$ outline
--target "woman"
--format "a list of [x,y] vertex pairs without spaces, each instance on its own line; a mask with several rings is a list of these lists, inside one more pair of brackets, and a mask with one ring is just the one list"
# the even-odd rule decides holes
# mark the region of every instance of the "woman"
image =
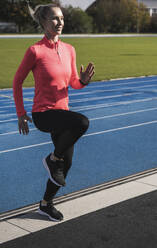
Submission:
[[29,133],[28,121],[33,122],[27,114],[24,108],[22,93],[22,85],[24,80],[30,71],[32,70],[35,82],[35,92],[32,113],[32,118],[35,125],[40,131],[50,133],[55,148],[54,152],[49,154],[43,161],[45,167],[48,172],[49,176],[46,189],[43,200],[40,202],[39,213],[48,216],[51,220],[58,221],[63,220],[63,215],[53,205],[53,199],[60,187],[65,185],[65,179],[72,163],[72,160],[74,145],[79,138],[85,133],[89,125],[89,121],[84,115],[70,111],[68,105],[68,86],[70,85],[76,89],[80,89],[84,87],[88,84],[94,73],[94,65],[90,62],[85,71],[81,65],[80,76],[79,78],[76,67],[76,58],[74,47],[59,40],[59,36],[62,32],[64,25],[64,19],[62,11],[57,5],[52,4],[37,6],[34,11],[29,7],[31,14],[44,30],[44,35],[43,39],[28,48],[22,61],[15,75],[13,83],[13,89],[14,97],[18,119],[19,132],[24,134],[24,135]]

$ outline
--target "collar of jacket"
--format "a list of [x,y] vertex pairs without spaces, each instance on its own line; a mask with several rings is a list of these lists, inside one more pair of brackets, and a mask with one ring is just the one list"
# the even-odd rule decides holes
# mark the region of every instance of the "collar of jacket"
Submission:
[[43,40],[44,42],[48,47],[55,48],[59,46],[60,41],[59,38],[57,42],[51,42],[51,41],[47,39],[46,35],[44,35]]

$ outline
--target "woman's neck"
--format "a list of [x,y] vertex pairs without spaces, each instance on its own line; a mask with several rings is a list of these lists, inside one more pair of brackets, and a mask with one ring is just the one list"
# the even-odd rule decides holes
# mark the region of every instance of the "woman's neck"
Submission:
[[47,38],[51,43],[55,43],[58,42],[59,37],[57,36],[59,35],[56,35],[54,36],[48,33],[45,33],[45,34]]

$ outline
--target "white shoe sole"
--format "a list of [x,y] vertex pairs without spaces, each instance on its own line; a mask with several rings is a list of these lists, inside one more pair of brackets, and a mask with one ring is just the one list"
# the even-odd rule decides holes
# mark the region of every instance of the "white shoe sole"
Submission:
[[56,222],[60,222],[61,220],[56,219],[51,217],[51,216],[39,209],[36,211],[41,215],[46,216],[52,221]]
[[47,170],[51,181],[58,186],[63,186],[59,184],[51,177],[51,174],[49,170],[49,168],[47,164],[45,157],[43,160],[43,164],[46,170]]

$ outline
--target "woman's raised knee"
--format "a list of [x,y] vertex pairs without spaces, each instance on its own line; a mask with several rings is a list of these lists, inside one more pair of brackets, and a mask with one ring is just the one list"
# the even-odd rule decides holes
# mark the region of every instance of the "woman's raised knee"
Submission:
[[83,133],[86,132],[89,126],[89,121],[87,117],[83,115],[81,115],[80,122],[80,129]]

